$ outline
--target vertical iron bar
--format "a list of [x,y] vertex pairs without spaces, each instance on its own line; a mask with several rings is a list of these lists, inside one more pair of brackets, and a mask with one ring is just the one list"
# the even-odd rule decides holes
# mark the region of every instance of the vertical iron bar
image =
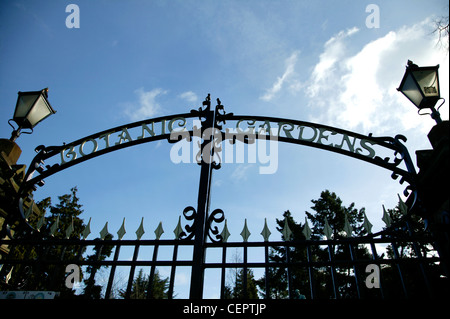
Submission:
[[[412,239],[413,248],[416,255],[418,259],[419,267],[423,277],[425,285],[427,289],[428,295],[431,298],[435,297],[434,296],[433,292],[430,285],[427,274],[424,267],[423,260],[424,262],[422,255],[418,246],[417,241],[413,240]],[[410,226],[409,222],[407,219],[406,224],[409,236],[413,237],[413,233]]]
[[108,282],[107,287],[105,294],[105,299],[110,299],[110,296],[112,288],[114,277],[115,275],[116,265],[117,267],[116,262],[117,262],[120,251],[121,244],[117,244],[115,250],[113,261],[113,266],[112,264]]
[[266,294],[265,299],[270,299],[270,283],[269,285],[270,280],[269,275],[270,277],[269,270],[269,248],[266,244],[265,247],[265,288]]
[[[401,283],[401,284],[405,298],[408,298],[408,293],[405,284],[403,276],[400,265],[398,262],[396,264],[400,279]],[[392,241],[392,246],[394,254],[394,258],[397,260],[399,260],[398,248],[396,242],[394,241]]]
[[292,276],[290,262],[290,248],[289,246],[285,246],[286,252],[286,264],[288,284],[288,293],[289,299],[293,299],[293,289]]
[[204,229],[205,225],[206,203],[207,186],[210,170],[208,165],[202,161],[199,191],[198,198],[198,208],[194,223],[195,225],[195,229],[193,255],[193,262],[191,277],[190,299],[201,299],[203,294],[204,271],[203,267],[204,261],[204,235],[205,231]]
[[243,281],[244,295],[244,299],[248,299],[248,291],[247,286],[248,282],[247,277],[247,256],[248,258],[247,250],[247,246],[245,242],[243,243],[244,253],[244,258],[243,277]]
[[[148,286],[147,291],[147,299],[153,299],[154,297],[154,281],[156,266],[155,264],[152,264],[150,273],[149,278]],[[159,244],[155,244],[153,252],[152,261],[154,263],[156,262],[158,253]]]
[[330,266],[332,283],[334,298],[335,299],[339,298],[338,297],[338,294],[336,284],[336,275],[334,263],[334,258],[333,256],[331,244],[328,244],[328,249]]
[[133,255],[132,263],[129,276],[128,282],[127,286],[125,299],[129,299],[130,298],[133,281],[135,270],[136,265],[135,264],[136,261],[138,256],[140,245],[141,244],[136,244],[135,247]]
[[209,196],[212,166],[211,164],[212,160],[211,157],[207,162],[203,157],[206,151],[211,151],[204,148],[209,144],[213,142],[212,135],[213,129],[209,136],[203,136],[204,130],[212,129],[214,125],[214,112],[210,110],[210,103],[208,100],[208,106],[204,112],[205,116],[205,121],[202,122],[202,129],[201,129],[203,141],[201,149],[202,154],[201,159],[201,169],[198,195],[197,212],[194,223],[195,227],[194,234],[193,263],[191,276],[190,299],[201,299],[203,295],[204,273],[204,269],[205,251],[204,247],[205,239],[205,224],[207,212],[207,208],[209,201]]
[[[95,277],[97,269],[93,263],[91,270],[91,274],[88,280],[87,288],[85,291],[87,292],[85,293],[89,298],[91,297],[92,289],[93,284],[94,286]],[[98,262],[102,251],[104,246],[101,244],[95,256],[94,262]]]
[[40,274],[39,273],[44,264],[43,262],[46,259],[50,249],[50,245],[45,245],[45,242],[41,247],[43,251],[43,254],[38,256],[37,259],[39,261],[37,265],[36,274]]
[[169,284],[168,295],[168,299],[173,299],[174,282],[175,278],[176,267],[176,263],[178,251],[178,244],[175,244],[174,247],[172,262],[170,278]]
[[221,291],[220,298],[223,299],[225,298],[225,289],[226,271],[226,267],[225,269],[226,261],[226,246],[223,246],[222,255],[222,259],[221,278]]
[[356,262],[355,264],[356,258],[353,249],[352,245],[349,241],[349,247],[350,255],[353,267],[354,275],[356,284],[357,292],[358,299],[361,299],[361,290],[359,276],[359,271],[356,266]]
[[[51,276],[51,280],[50,285],[51,289],[56,290],[58,289],[58,281],[62,279],[61,278],[57,278],[57,276]],[[61,245],[62,250],[59,257],[59,261],[63,261],[64,259],[65,252],[67,248],[67,245]],[[59,265],[55,265],[54,272],[55,273],[60,273],[61,267],[63,266]],[[56,246],[55,248],[57,248]]]
[[315,299],[315,290],[314,275],[314,271],[312,266],[311,265],[312,259],[310,246],[311,245],[307,244],[307,255],[308,267],[309,275],[310,287],[310,291],[311,299]]

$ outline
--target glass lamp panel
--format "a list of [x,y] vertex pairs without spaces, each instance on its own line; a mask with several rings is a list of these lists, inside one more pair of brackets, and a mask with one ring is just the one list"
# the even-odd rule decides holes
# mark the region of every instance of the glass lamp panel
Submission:
[[418,83],[419,83],[420,88],[425,96],[426,97],[437,97],[439,96],[439,92],[438,75],[435,69],[430,69],[432,70],[422,70],[412,71],[413,75]]
[[402,87],[400,89],[402,93],[406,96],[418,107],[419,107],[422,101],[423,97],[419,88],[413,78],[412,74],[409,71]]
[[28,122],[31,126],[31,128],[51,114],[52,112],[49,105],[47,103],[42,95],[41,94],[38,100],[35,104],[35,105],[30,112],[27,117]]
[[23,95],[19,96],[14,115],[14,119],[16,120],[20,120],[24,118],[28,113],[30,109],[40,94],[26,94],[28,95]]

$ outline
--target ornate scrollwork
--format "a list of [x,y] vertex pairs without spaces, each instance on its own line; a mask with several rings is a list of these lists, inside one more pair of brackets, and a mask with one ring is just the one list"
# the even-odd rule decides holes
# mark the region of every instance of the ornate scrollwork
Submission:
[[221,223],[225,220],[225,216],[223,211],[220,209],[215,209],[208,217],[206,223],[206,229],[208,236],[212,242],[221,242],[223,237],[219,234],[219,230],[217,226],[212,227],[212,223],[216,223],[220,224]]
[[221,131],[217,128],[206,128],[202,133],[202,142],[197,141],[198,149],[196,156],[196,161],[200,166],[203,160],[206,163],[211,163],[215,169],[220,168],[221,159],[220,155],[222,150],[222,136]]
[[[222,237],[217,226],[211,225],[214,223],[221,224],[225,219],[224,212],[220,209],[215,209],[212,213],[207,216],[205,227],[206,233],[212,242],[222,242]],[[197,212],[194,207],[188,206],[183,210],[183,214],[184,218],[188,221],[193,221],[192,225],[187,225],[184,227],[185,231],[181,232],[178,239],[185,240],[189,240],[193,238],[195,234],[195,229],[197,226],[196,220]]]
[[195,221],[197,214],[197,213],[194,207],[190,206],[188,206],[183,210],[183,214],[184,218],[188,221],[192,221],[194,222],[190,225],[186,225],[185,228],[186,232],[184,231],[180,234],[179,238],[185,240],[189,240],[193,238],[194,236],[195,225]]
[[210,111],[211,99],[209,92],[208,94],[204,101],[202,102],[202,106],[197,109],[193,109],[190,111],[192,115],[193,114],[198,115],[200,120],[202,120],[202,117],[204,117],[204,113]]
[[[400,134],[393,137],[385,137],[373,138],[375,139],[391,145],[394,152],[394,157],[391,163],[391,158],[387,157],[383,159],[379,157],[375,157],[376,160],[383,161],[388,164],[393,168],[392,171],[391,178],[398,181],[402,186],[405,181],[410,185],[407,185],[403,192],[404,196],[408,196],[412,194],[413,197],[412,206],[416,205],[417,200],[416,171],[408,150],[404,144],[408,140],[405,136]],[[406,167],[407,172],[401,172],[394,170],[403,162]],[[399,176],[401,178],[398,180]]]
[[215,108],[215,114],[216,118],[215,121],[215,125],[218,129],[222,130],[222,124],[219,123],[227,124],[226,123],[226,119],[228,114],[228,116],[233,116],[233,113],[231,113],[227,114],[224,108],[224,107],[221,103],[220,99],[218,97],[217,100],[217,104]]

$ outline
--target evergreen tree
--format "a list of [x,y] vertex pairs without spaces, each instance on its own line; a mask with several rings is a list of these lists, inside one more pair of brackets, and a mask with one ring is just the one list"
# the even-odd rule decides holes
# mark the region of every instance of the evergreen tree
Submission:
[[[144,275],[143,270],[144,269],[140,269],[137,277],[133,280],[131,288],[130,297],[132,299],[146,299],[149,281],[149,276]],[[162,278],[156,269],[154,276],[153,284],[151,290],[151,299],[168,299],[169,278]],[[126,289],[119,290],[119,294],[122,298],[126,298]]]
[[[312,200],[314,213],[306,212],[312,233],[311,240],[321,240],[323,237],[326,219],[331,228],[333,239],[343,238],[348,235],[344,232],[346,218],[352,230],[352,236],[359,236],[367,234],[362,225],[364,218],[364,208],[357,210],[354,203],[346,207],[342,204],[342,200],[334,193],[327,190],[322,192],[319,199]],[[289,295],[288,288],[292,294],[297,290],[308,298],[311,287],[310,284],[309,271],[308,267],[294,267],[290,268],[291,282],[291,287],[288,287],[288,276],[287,268],[270,268],[269,275],[270,298],[287,298]],[[335,244],[328,247],[310,246],[312,262],[328,262],[330,253],[335,261],[350,261],[351,257],[365,259],[372,257],[364,246],[352,247],[351,253],[349,245]],[[304,246],[298,243],[295,248],[279,247],[272,248],[268,259],[274,262],[283,262],[287,260],[287,252],[289,252],[289,261],[294,262],[304,262],[308,260],[306,242]],[[356,291],[353,268],[345,267],[335,267],[336,273],[335,283],[340,296],[351,297],[355,295]],[[314,287],[315,295],[320,298],[329,298],[333,295],[332,286],[332,280],[329,267],[314,268]],[[305,225],[296,222],[290,212],[286,211],[283,215],[283,219],[277,219],[277,230],[282,233],[286,219],[292,234],[291,241],[301,242],[306,240],[303,231]],[[265,286],[265,276],[256,282],[264,297],[266,295]],[[364,273],[364,269],[357,269],[357,271]],[[287,239],[282,236],[283,241]]]
[[[100,285],[96,285],[95,278],[96,272],[102,267],[98,265],[89,265],[86,269],[86,273],[90,275],[84,280],[85,286],[83,290],[83,295],[90,299],[101,299],[101,292],[103,287]],[[113,245],[104,245],[102,239],[96,237],[95,241],[99,243],[93,247],[94,253],[91,255],[86,257],[86,261],[103,261],[107,257],[111,255],[113,249]],[[108,233],[103,240],[111,240],[114,236]]]
[[[425,238],[429,236],[422,219],[415,215],[406,215],[405,204],[399,201],[396,207],[392,209],[387,209],[385,214],[389,216],[391,220],[391,225],[384,228],[388,235],[396,239],[395,245],[389,244],[386,249],[387,258],[394,259],[402,258],[404,260],[410,258],[418,258],[418,254],[425,256],[433,252],[434,248],[429,244],[433,240],[421,241],[415,240],[418,238]],[[424,274],[419,266],[414,263],[405,263],[400,265],[393,264],[383,267],[382,271],[383,287],[384,294],[386,298],[395,298],[399,296],[403,296],[402,286],[406,287],[409,298],[421,298],[429,296],[424,280]],[[431,263],[424,268],[427,279],[433,286],[433,292],[436,297],[448,296],[448,286],[447,277],[439,264]],[[410,234],[417,238],[412,240]]]
[[81,233],[85,227],[83,221],[79,216],[83,213],[82,206],[79,202],[79,198],[77,196],[78,187],[71,188],[71,189],[69,194],[58,196],[59,202],[54,206],[51,205],[51,198],[47,198],[37,204],[40,209],[44,211],[48,209],[50,210],[50,217],[46,218],[46,222],[41,229],[41,233],[50,234],[51,228],[58,218],[58,229],[51,237],[61,239],[66,238],[66,229],[73,226],[73,230],[70,236],[71,239],[81,239]]
[[[321,193],[320,198],[316,200],[312,200],[314,213],[305,212],[309,220],[313,224],[311,228],[312,232],[311,238],[318,240],[323,238],[325,226],[327,221],[332,230],[332,237],[334,240],[350,236],[345,231],[346,218],[352,231],[352,236],[362,236],[368,234],[363,225],[365,212],[365,208],[356,209],[353,202],[347,207],[344,206],[341,199],[333,192],[326,190]],[[348,261],[358,259],[370,259],[371,255],[365,246],[361,245],[351,247],[346,244],[334,244],[322,249],[317,247],[314,251],[314,253],[320,261],[328,261],[331,253],[335,261]],[[358,273],[365,274],[365,267],[360,267],[341,266],[335,268],[336,273],[335,284],[338,295],[345,298],[356,297],[357,290],[354,275],[355,269]],[[321,281],[317,294],[328,294],[332,295],[332,279],[330,274],[331,270],[323,268],[319,271],[321,277],[319,283]]]
[[[269,299],[284,299],[288,298],[287,283],[286,277],[286,273],[284,269],[270,267],[268,270],[268,274],[264,275],[259,279],[255,281],[261,295],[265,300],[268,293]],[[275,255],[274,249],[271,249],[269,253],[269,260],[273,261],[274,260],[280,257]],[[269,292],[266,291],[266,276],[268,275],[268,280]]]
[[[247,269],[246,291],[245,290],[244,279],[245,277],[243,268],[230,268],[229,271],[229,284],[225,285],[224,290],[223,299],[258,299],[257,283],[254,277],[253,271],[251,269]],[[242,262],[241,258],[237,252],[233,255],[234,262],[238,263]]]
[[[288,272],[286,268],[277,267],[279,268],[269,268],[269,279],[270,299],[284,299],[289,297],[288,286]],[[283,262],[287,260],[287,249],[289,249],[289,261],[307,261],[307,255],[306,246],[298,246],[294,248],[282,247],[277,247],[271,248],[269,255],[269,260],[275,262]],[[287,240],[282,233],[285,226],[285,220],[287,220],[287,224],[292,233],[290,240],[295,241],[302,241],[306,239],[302,231],[304,226],[302,223],[297,223],[292,216],[291,212],[289,210],[284,212],[283,219],[276,219],[277,229],[282,235],[282,240],[285,241]],[[292,280],[290,289],[292,293],[296,288],[300,291],[305,291],[309,290],[308,276],[309,276],[307,269],[302,267],[291,267],[290,272]],[[257,283],[264,297],[266,296],[265,285],[265,276],[257,282]]]
[[236,273],[235,281],[233,287],[227,286],[225,288],[224,299],[259,299],[257,287],[257,283],[254,277],[253,271],[251,269],[247,269],[246,290],[245,288],[244,277],[245,279],[244,269],[239,269]]
[[[98,253],[99,260],[104,259],[111,254],[111,248],[103,248],[100,253],[99,248],[94,248],[94,256],[83,257],[79,245],[28,246],[17,246],[11,253],[16,258],[21,259],[36,260],[37,264],[30,266],[21,265],[14,268],[11,276],[13,283],[12,287],[19,287],[28,290],[39,290],[58,291],[61,298],[70,298],[75,296],[75,292],[66,286],[65,280],[67,275],[64,265],[39,263],[39,259],[52,260],[65,260],[68,264],[72,263],[76,264],[78,260],[91,259]],[[68,233],[70,239],[81,239],[81,233],[86,226],[80,216],[83,212],[77,193],[77,187],[70,189],[70,193],[58,197],[59,203],[53,206],[49,196],[36,204],[44,214],[49,212],[49,216],[45,217],[45,222],[41,226],[38,234],[31,234],[29,239],[34,239],[36,235],[39,240],[61,239],[66,238]],[[97,291],[89,296],[99,298],[101,289]],[[39,221],[34,219],[33,224],[36,227]],[[68,228],[72,228],[72,232],[66,232]],[[91,283],[93,288],[95,285],[95,279]]]
[[[411,241],[406,240],[411,234],[414,235],[423,236],[427,234],[423,220],[419,217],[415,215],[406,216],[404,210],[405,209],[400,207],[406,204],[399,202],[395,208],[386,210],[386,212],[389,216],[391,218],[392,230],[394,230],[397,237],[401,236],[405,237],[405,241],[397,241],[397,245],[399,257],[417,257]],[[426,254],[433,250],[429,246],[420,242],[415,243],[421,254]],[[386,250],[389,258],[395,258],[395,256],[392,245],[389,245]],[[384,231],[388,229],[388,227],[384,227]]]
[[311,239],[320,239],[323,237],[325,225],[325,219],[327,219],[329,225],[332,229],[334,239],[338,239],[344,237],[343,231],[345,227],[345,219],[346,215],[356,237],[367,234],[362,225],[364,220],[365,209],[356,210],[354,202],[347,207],[342,205],[342,201],[335,193],[325,189],[321,194],[319,199],[311,201],[314,205],[310,208],[316,212],[314,214],[305,211],[307,218],[314,225],[311,227],[312,233]]
[[235,285],[233,292],[233,299],[258,299],[258,294],[254,277],[253,271],[247,268],[246,289],[245,288],[244,277],[245,279],[244,269],[241,269],[238,273]]

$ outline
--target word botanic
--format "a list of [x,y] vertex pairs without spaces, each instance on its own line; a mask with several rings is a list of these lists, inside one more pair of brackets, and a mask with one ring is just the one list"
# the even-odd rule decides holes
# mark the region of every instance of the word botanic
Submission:
[[[317,147],[342,152],[354,154],[360,157],[374,158],[376,154],[374,146],[378,143],[351,132],[338,132],[332,128],[311,123],[303,122],[297,124],[293,122],[251,118],[242,118],[229,122],[234,122],[234,126],[227,129],[223,132],[217,128],[200,130],[200,120],[194,119],[190,130],[188,130],[186,117],[175,116],[154,119],[131,124],[127,126],[113,129],[79,140],[68,145],[60,151],[60,165],[63,166],[83,157],[92,157],[106,153],[113,150],[146,142],[152,140],[168,139],[171,143],[175,143],[170,152],[170,157],[173,163],[188,163],[204,161],[209,163],[213,160],[217,163],[244,163],[247,152],[247,163],[256,163],[257,158],[260,164],[268,164],[260,169],[260,174],[272,174],[276,172],[278,165],[278,140]],[[202,138],[211,141],[201,151],[200,147]],[[192,153],[188,142],[197,140],[192,143]],[[223,148],[222,141],[229,141]],[[244,144],[248,145],[245,153]],[[233,147],[237,144],[235,153]]]

